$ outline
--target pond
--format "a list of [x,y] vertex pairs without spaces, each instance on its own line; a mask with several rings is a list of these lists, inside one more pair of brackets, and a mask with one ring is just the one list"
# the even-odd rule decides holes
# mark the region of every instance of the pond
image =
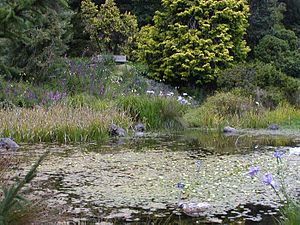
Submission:
[[[26,157],[32,162],[46,150],[50,150],[50,154],[39,168],[39,172],[30,188],[30,196],[42,196],[47,205],[51,208],[57,208],[65,215],[62,224],[211,224],[275,224],[281,204],[271,187],[264,185],[261,178],[264,173],[271,172],[277,180],[276,174],[278,167],[277,162],[273,155],[276,146],[285,153],[282,160],[286,187],[289,193],[296,196],[300,194],[300,156],[290,155],[288,148],[300,146],[300,135],[292,132],[244,131],[238,135],[226,136],[217,132],[208,132],[201,130],[188,130],[180,132],[164,134],[146,134],[144,138],[134,138],[114,139],[99,145],[94,144],[80,145],[24,145],[18,153]],[[177,206],[179,201],[192,202],[206,202],[211,206],[197,218],[187,216]],[[260,174],[256,177],[252,178],[247,174],[250,166],[260,166]],[[184,183],[186,188],[182,191],[175,186],[180,182]]]

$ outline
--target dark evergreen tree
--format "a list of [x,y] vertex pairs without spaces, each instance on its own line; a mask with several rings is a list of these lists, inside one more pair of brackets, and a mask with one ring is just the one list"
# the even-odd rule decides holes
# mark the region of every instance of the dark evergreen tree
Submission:
[[10,78],[22,78],[26,79],[33,78],[36,80],[41,80],[45,79],[47,70],[57,57],[63,54],[67,50],[66,42],[70,37],[70,33],[68,33],[69,23],[71,12],[67,7],[66,1],[62,0],[57,1],[41,0],[3,0],[0,5],[0,62],[0,74]]

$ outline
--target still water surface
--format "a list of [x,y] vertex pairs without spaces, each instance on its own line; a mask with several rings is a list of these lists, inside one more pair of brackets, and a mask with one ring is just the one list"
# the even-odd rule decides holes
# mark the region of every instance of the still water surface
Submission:
[[[39,168],[39,172],[31,187],[31,196],[42,196],[50,207],[57,208],[65,215],[64,220],[72,224],[219,224],[276,224],[275,219],[278,215],[278,209],[281,205],[278,198],[270,188],[262,183],[262,177],[264,173],[271,172],[277,180],[277,162],[273,155],[276,146],[285,153],[282,162],[288,191],[295,196],[300,193],[300,156],[288,156],[289,147],[299,146],[299,135],[276,135],[268,133],[247,132],[239,136],[226,136],[216,133],[209,133],[197,130],[190,130],[179,133],[167,134],[147,134],[146,137],[137,139],[131,138],[111,140],[100,145],[95,144],[66,146],[48,145],[24,145],[20,152],[28,158],[33,161],[48,148],[51,153]],[[207,202],[212,206],[199,219],[186,216],[177,206],[179,200],[187,202]],[[246,174],[250,166],[260,166],[260,172],[257,177],[251,178]],[[175,185],[179,182],[183,182],[185,187],[184,191],[180,191]]]

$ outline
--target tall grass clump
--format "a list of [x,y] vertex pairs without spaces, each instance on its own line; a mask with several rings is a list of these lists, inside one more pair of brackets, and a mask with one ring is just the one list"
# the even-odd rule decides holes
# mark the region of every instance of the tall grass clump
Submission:
[[38,209],[33,203],[26,199],[20,194],[21,190],[25,187],[25,185],[31,182],[36,175],[36,171],[38,167],[47,155],[49,153],[47,152],[42,155],[25,176],[23,179],[18,180],[12,184],[7,186],[1,183],[1,187],[2,191],[0,195],[0,225],[25,224],[31,224],[37,217],[41,216],[41,209]]
[[288,203],[290,204],[286,204],[281,211],[282,219],[278,222],[282,225],[299,225],[300,223],[300,203],[295,201],[292,201]]
[[235,92],[219,92],[212,96],[207,98],[205,102],[199,107],[194,109],[191,109],[183,116],[188,125],[193,127],[212,128],[221,128],[228,125],[243,128],[267,128],[269,124],[274,123],[287,127],[293,128],[295,122],[300,121],[300,111],[286,102],[281,103],[273,110],[266,108],[259,103],[254,101],[251,97],[247,97]]
[[108,137],[108,128],[112,122],[124,127],[129,127],[131,124],[131,119],[124,113],[119,112],[113,107],[108,108],[107,110],[101,111],[86,107],[75,108],[67,105],[58,104],[45,108],[37,107],[32,109],[26,108],[17,108],[13,110],[0,110],[0,136],[13,137],[18,142],[56,142],[60,143],[81,142],[95,142],[100,141]]
[[162,128],[171,129],[180,129],[184,127],[182,116],[186,109],[186,106],[180,104],[175,100],[177,99],[162,97],[138,96],[131,95],[117,98],[117,106],[129,113],[135,120],[146,124],[147,127],[151,129],[158,129]]

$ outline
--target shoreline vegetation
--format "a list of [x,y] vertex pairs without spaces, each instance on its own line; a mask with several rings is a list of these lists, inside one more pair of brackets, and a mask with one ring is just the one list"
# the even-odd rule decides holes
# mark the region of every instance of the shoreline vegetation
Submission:
[[[225,93],[219,93],[217,97],[210,97],[201,106],[195,106],[183,105],[177,102],[175,97],[123,96],[112,101],[107,101],[94,99],[88,104],[69,98],[48,106],[36,106],[28,108],[15,107],[11,109],[0,109],[0,133],[2,137],[11,137],[17,142],[27,142],[31,143],[46,142],[71,143],[82,142],[97,142],[109,137],[108,131],[110,125],[114,123],[123,128],[130,133],[135,123],[140,122],[145,123],[148,131],[167,130],[175,130],[195,127],[210,130],[218,130],[222,133],[224,127],[229,125],[238,128],[247,128],[256,129],[263,128],[267,129],[270,124],[278,124],[281,129],[299,129],[300,117],[300,110],[287,103],[283,103],[279,105],[273,110],[262,108],[249,99],[245,102],[236,104],[226,95],[227,102],[213,101],[217,99],[220,100]],[[226,103],[235,105],[231,106]]]
[[[109,138],[109,125],[116,124],[124,129],[130,134],[135,123],[144,123],[147,131],[172,130],[178,130],[188,128],[199,128],[223,131],[224,126],[231,126],[238,129],[249,128],[253,129],[266,128],[271,124],[276,124],[282,129],[300,129],[300,110],[297,105],[293,105],[284,99],[275,103],[270,101],[266,104],[266,99],[258,101],[249,93],[237,88],[227,91],[220,91],[204,95],[199,92],[189,91],[193,96],[180,89],[173,88],[167,85],[150,80],[143,75],[148,69],[134,64],[124,65],[106,64],[100,65],[91,69],[87,59],[82,60],[76,59],[77,66],[73,65],[71,74],[65,78],[61,89],[52,89],[59,86],[60,79],[54,77],[51,84],[34,85],[30,82],[1,80],[0,125],[0,137],[12,137],[16,142],[27,142],[32,143],[47,142],[68,143],[97,142]],[[96,76],[86,76],[86,71],[94,72]],[[265,107],[271,103],[272,107]],[[74,86],[76,82],[78,86]]]

